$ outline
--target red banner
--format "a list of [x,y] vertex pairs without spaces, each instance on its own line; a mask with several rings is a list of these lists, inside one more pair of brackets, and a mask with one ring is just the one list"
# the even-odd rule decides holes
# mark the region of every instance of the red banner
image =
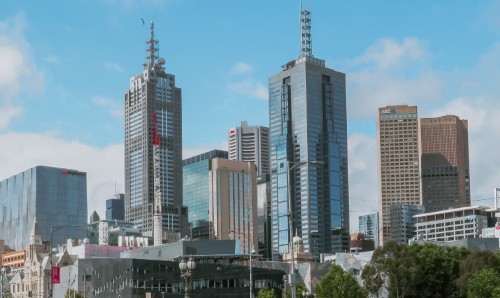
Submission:
[[52,266],[52,284],[59,284],[60,282],[60,267],[58,266]]

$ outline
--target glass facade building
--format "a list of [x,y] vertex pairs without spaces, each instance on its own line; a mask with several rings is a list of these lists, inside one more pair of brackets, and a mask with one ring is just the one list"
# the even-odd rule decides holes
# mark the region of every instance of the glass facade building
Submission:
[[106,200],[106,217],[105,215],[106,220],[123,220],[125,219],[124,198],[124,194],[116,194],[113,198]]
[[87,210],[87,190],[86,173],[74,170],[40,166],[36,166],[0,182],[0,239],[5,240],[5,244],[16,250],[24,249],[29,242],[30,236],[35,220],[37,221],[43,241],[49,241],[51,237],[51,227],[62,226],[79,226],[62,228],[54,231],[52,236],[54,245],[66,243],[67,238],[77,238],[81,239],[86,236]]
[[[308,55],[303,55],[297,59],[290,62],[283,66],[283,71],[269,79],[269,86],[271,189],[272,244],[273,254],[282,254],[288,252],[289,240],[289,227],[303,239],[304,251],[310,253],[318,260],[320,253],[331,253],[349,250],[349,206],[346,101],[346,83],[345,74],[325,67],[325,61]],[[291,194],[290,207],[294,220],[289,224],[288,190]],[[288,178],[288,165],[295,166]],[[304,163],[318,160],[321,164]]]
[[373,240],[375,248],[379,247],[379,218],[378,213],[373,213],[375,214],[363,215],[358,217],[359,233],[364,234],[366,240]]
[[211,159],[216,157],[228,159],[228,152],[220,150],[213,150],[208,152],[195,156],[183,160],[183,200],[184,204],[188,209],[189,234],[192,239],[209,239],[209,217],[207,211],[209,207],[209,172],[211,168]]

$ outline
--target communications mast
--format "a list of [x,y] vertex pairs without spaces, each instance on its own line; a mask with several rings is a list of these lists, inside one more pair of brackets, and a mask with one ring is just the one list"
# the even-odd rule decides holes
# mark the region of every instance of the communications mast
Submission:
[[160,174],[160,141],[158,136],[157,123],[157,116],[156,112],[153,112],[153,119],[154,123],[153,134],[154,132],[153,141],[153,170],[154,182],[153,186],[154,192],[154,206],[153,229],[154,246],[161,245],[162,243],[162,232],[163,228],[162,209],[162,202]]

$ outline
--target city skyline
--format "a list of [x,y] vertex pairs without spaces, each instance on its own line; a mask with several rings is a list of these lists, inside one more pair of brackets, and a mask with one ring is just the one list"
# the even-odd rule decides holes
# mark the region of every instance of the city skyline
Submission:
[[[144,61],[144,41],[147,37],[149,20],[155,21],[161,56],[166,59],[166,72],[175,74],[178,85],[183,88],[183,159],[214,149],[227,150],[227,130],[245,120],[254,125],[268,126],[267,78],[280,70],[279,66],[299,55],[298,15],[300,3],[255,1],[250,5],[241,3],[149,0],[144,7],[133,1],[106,0],[87,3],[83,1],[40,3],[35,1],[3,3],[0,15],[0,140],[0,179],[5,179],[37,165],[80,169],[88,174],[89,213],[96,209],[103,218],[106,199],[116,192],[124,192],[123,153],[123,92],[131,75],[139,72]],[[452,114],[469,121],[469,133],[472,204],[493,205],[491,190],[500,182],[499,159],[496,153],[499,123],[495,116],[500,110],[494,103],[500,87],[494,85],[500,76],[500,24],[493,14],[500,6],[499,2],[470,3],[466,1],[403,3],[392,1],[383,6],[368,2],[361,10],[353,4],[334,1],[326,3],[312,0],[304,3],[312,15],[314,54],[326,60],[326,66],[346,73],[351,215],[351,228],[356,227],[357,215],[373,213],[377,208],[375,115],[378,107],[402,103],[418,106],[420,118]]]

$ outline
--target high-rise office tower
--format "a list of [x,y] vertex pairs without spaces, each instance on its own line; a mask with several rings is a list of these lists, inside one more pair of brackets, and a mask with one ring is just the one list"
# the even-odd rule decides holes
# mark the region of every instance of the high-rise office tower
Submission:
[[373,213],[375,214],[363,215],[358,217],[359,233],[364,234],[366,240],[373,240],[374,242],[374,246],[375,248],[379,247],[379,214],[377,213]]
[[302,35],[300,56],[282,67],[282,72],[269,78],[269,88],[271,187],[272,246],[274,255],[288,252],[291,234],[297,234],[303,241],[304,252],[309,253],[317,260],[320,254],[349,250],[349,209],[346,105],[346,85],[345,74],[326,67],[324,60],[313,57],[311,41],[311,20],[309,11],[301,11],[301,21]]
[[160,188],[163,205],[163,231],[184,233],[187,227],[183,227],[182,192],[182,128],[181,89],[175,86],[175,75],[166,73],[164,68],[165,60],[158,57],[158,42],[154,37],[154,27],[151,21],[151,34],[147,44],[148,59],[144,65],[144,70],[136,76],[130,79],[130,86],[125,95],[125,219],[133,222],[147,235],[152,236],[154,193],[153,184],[154,180],[153,165],[153,132],[154,126],[153,113],[156,112],[157,118],[157,132],[160,143]]
[[114,197],[106,200],[106,204],[105,219],[108,220],[123,220],[125,219],[125,215],[124,200],[125,196],[123,193],[119,193],[112,196]]
[[228,141],[228,145],[229,159],[248,162],[254,162],[257,168],[257,203],[259,228],[259,247],[254,249],[266,258],[270,257],[271,248],[270,196],[269,159],[269,128],[261,126],[249,126],[246,121],[242,121],[240,127],[234,127],[229,130]]
[[218,158],[213,158],[211,161],[211,168],[209,174],[209,206],[208,210],[210,225],[210,238],[222,240],[235,239],[241,240],[241,254],[249,254],[252,249],[256,249],[258,244],[258,238],[256,187],[256,165],[252,162],[243,162]]
[[430,212],[439,211],[451,208],[466,207],[471,205],[470,190],[469,157],[468,144],[468,121],[452,115],[448,115],[440,117],[420,119],[421,160],[422,190],[422,200],[426,212]]
[[248,126],[247,121],[242,121],[240,127],[231,128],[229,131],[228,142],[228,151],[230,160],[234,160],[250,162],[254,162],[257,167],[257,175],[261,176],[265,174],[269,174],[269,128],[261,126]]
[[383,245],[384,241],[390,240],[390,206],[394,204],[405,203],[421,205],[420,187],[419,142],[419,136],[417,106],[398,105],[379,108],[377,116],[378,172],[379,196],[379,210],[381,210],[381,227],[380,244]]
[[228,155],[228,151],[217,150],[213,150],[208,152],[191,157],[183,160],[183,203],[188,208],[189,230],[189,236],[193,239],[210,239],[209,218],[208,212],[210,196],[209,189],[209,174],[212,165],[211,160],[216,157],[227,159]]
[[[82,239],[86,236],[85,229],[87,222],[87,181],[86,173],[74,170],[41,166],[36,166],[0,182],[0,239],[5,240],[5,244],[14,250],[24,249],[29,242],[34,222],[38,223],[40,233],[42,241],[48,241],[52,239],[54,246],[66,243],[67,238],[78,238]],[[68,226],[57,230],[51,233],[51,227]]]

